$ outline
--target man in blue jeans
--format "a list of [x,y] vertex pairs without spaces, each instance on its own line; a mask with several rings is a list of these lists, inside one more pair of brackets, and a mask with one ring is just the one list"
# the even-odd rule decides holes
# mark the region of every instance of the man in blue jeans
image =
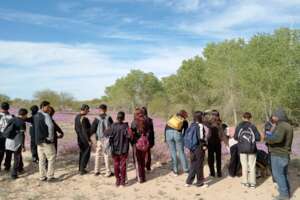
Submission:
[[[171,156],[172,161],[172,165],[174,176],[178,176],[179,170],[178,172],[177,152],[184,172],[187,173],[189,172],[189,168],[188,163],[186,156],[184,152],[184,146],[183,137],[185,132],[188,127],[188,122],[186,119],[188,116],[187,112],[183,110],[182,110],[174,116],[173,115],[173,119],[179,119],[178,121],[170,119],[166,126],[165,131],[165,139],[169,147],[169,149]],[[178,123],[180,124],[175,124]]]
[[271,159],[272,171],[274,178],[278,185],[279,195],[275,200],[284,200],[289,199],[291,195],[290,190],[290,186],[288,178],[288,166],[290,158],[291,148],[292,143],[293,139],[293,130],[292,126],[288,122],[288,120],[285,112],[283,109],[279,109],[273,114],[272,119],[274,123],[275,121],[276,126],[271,134],[267,134],[265,140],[270,145],[269,149],[271,154]]

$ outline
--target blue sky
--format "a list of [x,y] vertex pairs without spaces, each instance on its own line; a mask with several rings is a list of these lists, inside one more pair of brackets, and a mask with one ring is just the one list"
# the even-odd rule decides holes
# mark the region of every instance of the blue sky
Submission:
[[114,83],[117,78],[126,74],[133,68],[155,73],[160,78],[176,72],[183,60],[200,54],[207,43],[220,41],[238,37],[249,38],[253,35],[260,32],[271,32],[275,29],[281,27],[300,28],[300,0],[174,0],[64,0],[29,0],[23,1],[17,0],[1,1],[0,8],[0,73],[4,78],[0,85],[0,92],[13,98],[17,97],[31,99],[35,91],[49,88],[54,90],[71,92],[77,99],[99,98],[103,94],[105,87]]

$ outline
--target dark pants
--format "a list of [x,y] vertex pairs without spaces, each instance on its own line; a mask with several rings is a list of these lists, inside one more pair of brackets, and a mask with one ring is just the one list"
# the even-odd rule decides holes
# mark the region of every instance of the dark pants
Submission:
[[32,157],[32,160],[38,160],[38,156],[37,147],[35,140],[35,137],[33,131],[30,131],[30,145]]
[[116,184],[117,186],[121,185],[125,185],[126,177],[126,166],[127,154],[122,154],[124,155],[113,155],[114,165],[114,169],[116,180]]
[[80,151],[79,162],[79,171],[81,172],[85,170],[89,161],[90,158],[91,148],[89,145],[83,144],[79,144]]
[[147,152],[146,153],[146,168],[147,170],[151,170],[151,148],[149,147]]
[[186,181],[187,184],[193,184],[195,177],[196,175],[197,177],[197,184],[203,184],[204,180],[204,172],[203,167],[204,169],[204,163],[205,151],[202,150],[202,147],[198,147],[194,152],[190,152],[190,163],[191,161],[190,169],[188,177]]
[[222,175],[222,171],[221,166],[222,168],[221,157],[221,143],[217,144],[209,144],[208,147],[208,163],[210,171],[210,175],[213,176],[215,176],[215,166],[214,168],[215,161],[216,159],[217,169],[217,173],[220,178]]
[[232,178],[233,177],[237,176],[238,172],[239,171],[241,167],[239,154],[238,149],[238,145],[236,144],[231,147],[230,148],[230,153],[231,155],[229,165],[228,171],[229,169],[229,174]]
[[22,151],[22,147],[18,147],[20,148],[16,151],[12,153],[14,158],[14,162],[13,167],[11,171],[11,176],[13,177],[17,177],[21,167],[21,162],[23,166],[22,160],[22,156],[21,155]]
[[7,151],[5,148],[6,138],[0,138],[0,167],[1,169],[2,162],[5,157],[5,160],[4,165],[6,170],[9,170],[11,167],[12,153],[11,151]]
[[146,152],[141,151],[137,150],[136,151],[137,166],[138,178],[139,182],[144,182],[146,181],[145,170],[145,160]]

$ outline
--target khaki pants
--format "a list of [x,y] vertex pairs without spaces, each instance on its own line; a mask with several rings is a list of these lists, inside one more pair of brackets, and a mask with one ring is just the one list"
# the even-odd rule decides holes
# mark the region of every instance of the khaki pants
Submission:
[[[38,145],[38,151],[39,163],[39,167],[40,179],[43,179],[47,177],[48,179],[54,177],[54,167],[56,156],[56,152],[54,144],[48,144],[44,143]],[[47,169],[46,162],[46,158],[48,161],[48,171]]]
[[101,154],[103,154],[104,160],[106,171],[106,175],[110,175],[111,174],[110,157],[109,153],[105,151],[105,143],[103,139],[97,141],[96,151],[95,158],[95,173],[101,172],[100,171],[100,160]]
[[242,182],[243,184],[247,184],[256,185],[256,154],[240,154],[240,159],[242,167]]

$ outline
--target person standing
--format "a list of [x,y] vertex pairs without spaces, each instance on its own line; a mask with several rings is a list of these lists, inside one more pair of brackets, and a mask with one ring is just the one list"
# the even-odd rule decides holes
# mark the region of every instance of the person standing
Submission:
[[92,143],[90,137],[90,133],[91,125],[89,120],[86,116],[89,112],[89,106],[85,104],[84,103],[81,107],[81,111],[80,112],[75,118],[75,131],[77,135],[78,145],[80,150],[79,161],[79,169],[80,175],[83,175],[87,173],[87,172],[86,168],[90,158],[91,148]]
[[290,198],[291,196],[290,186],[288,178],[288,167],[290,159],[291,148],[293,140],[293,127],[289,124],[287,116],[283,109],[279,109],[275,111],[272,117],[272,121],[276,124],[276,126],[271,134],[266,135],[265,140],[269,145],[269,150],[271,153],[271,159],[272,173],[275,180],[278,185],[279,196],[273,200],[285,200]]
[[50,106],[49,110],[49,114],[52,120],[54,127],[54,144],[56,152],[57,155],[58,147],[58,139],[62,139],[64,137],[64,133],[60,127],[53,118],[55,113],[55,109],[54,108]]
[[6,143],[6,139],[3,135],[3,132],[6,127],[8,123],[13,117],[14,116],[9,113],[10,106],[8,102],[3,102],[2,104],[1,102],[0,119],[0,172],[1,170],[2,162],[5,157],[4,165],[5,169],[5,171],[9,171],[11,167],[12,152],[8,150],[6,150],[5,143]]
[[238,141],[238,150],[240,155],[240,159],[242,167],[242,185],[246,187],[255,188],[256,186],[256,162],[257,154],[256,156],[257,151],[256,142],[261,140],[260,139],[260,134],[255,125],[251,123],[252,116],[250,112],[245,112],[242,117],[242,121],[237,127],[235,131],[234,139]]
[[238,149],[238,141],[234,139],[235,129],[236,128],[231,127],[227,127],[226,130],[226,134],[228,138],[228,143],[230,154],[230,159],[228,168],[229,176],[231,177],[235,177],[237,176],[240,169],[240,157]]
[[111,168],[110,163],[111,151],[110,149],[109,138],[104,135],[105,131],[110,128],[113,123],[113,122],[112,118],[108,115],[107,114],[107,105],[103,104],[101,104],[98,109],[99,109],[99,116],[97,116],[94,120],[92,124],[91,131],[92,134],[96,133],[96,139],[97,143],[95,159],[95,172],[94,172],[96,176],[100,175],[100,160],[101,154],[103,154],[106,171],[105,177],[109,177],[112,176]]
[[179,155],[179,157],[184,173],[188,173],[189,172],[189,168],[186,156],[184,152],[183,135],[184,137],[185,132],[188,127],[188,121],[186,120],[188,116],[188,113],[184,110],[182,110],[176,114],[169,119],[165,128],[165,139],[169,147],[169,149],[171,156],[172,161],[172,165],[174,176],[178,176],[179,171],[178,169],[177,152]]
[[143,109],[139,108],[138,107],[135,111],[134,115],[134,119],[131,125],[131,129],[133,133],[134,137],[133,144],[133,148],[135,148],[136,163],[137,178],[139,183],[143,183],[146,182],[145,165],[145,161],[146,153],[149,147],[149,141],[147,135],[148,137],[149,131],[149,126],[147,123]]
[[224,133],[222,125],[222,121],[221,121],[219,112],[216,110],[212,110],[211,115],[211,119],[208,126],[210,129],[210,131],[208,135],[208,163],[210,171],[210,175],[211,177],[215,177],[216,176],[215,169],[215,161],[216,163],[217,171],[217,175],[219,178],[222,177],[222,142],[224,138]]
[[34,120],[34,116],[38,113],[39,109],[40,108],[36,105],[34,105],[30,107],[31,113],[31,117],[30,117],[26,120],[30,125],[29,129],[30,137],[30,145],[32,157],[32,162],[37,163],[38,163],[39,158],[38,157],[37,146],[35,138],[35,131]]
[[[40,106],[40,110],[39,111],[34,117],[35,133],[35,137],[38,150],[40,180],[43,181],[48,181],[50,182],[55,181],[54,174],[55,166],[56,152],[54,142],[54,125],[52,120],[49,114],[48,115],[50,108],[50,103],[47,101],[43,101]],[[48,160],[48,165],[47,163]]]
[[144,112],[147,123],[149,126],[148,141],[149,139],[149,147],[146,153],[146,169],[149,171],[151,171],[151,149],[154,147],[155,143],[155,135],[153,122],[152,117],[151,119],[148,115],[148,111],[146,107],[142,107],[142,108]]
[[124,123],[125,117],[125,113],[120,111],[117,115],[117,122],[113,124],[112,124],[111,128],[107,129],[106,133],[105,134],[109,135],[110,139],[112,154],[112,155],[114,162],[114,168],[116,180],[116,186],[125,186],[126,176],[126,162],[128,155],[130,141],[133,137],[131,130],[129,128],[128,123]]
[[21,161],[22,154],[22,150],[25,151],[25,144],[24,146],[25,138],[26,126],[25,121],[27,118],[28,111],[26,109],[22,108],[18,111],[18,116],[14,118],[10,121],[8,126],[12,126],[12,127],[9,132],[6,139],[6,150],[12,151],[14,159],[14,163],[11,172],[11,177],[12,179],[16,179],[18,178],[18,174],[22,160]]
[[[189,146],[188,147],[190,151],[190,157],[191,163],[188,177],[186,181],[186,185],[184,186],[188,187],[192,185],[196,175],[197,179],[196,186],[200,187],[204,186],[204,165],[205,151],[207,147],[204,124],[203,126],[202,122],[203,114],[201,111],[196,111],[194,114],[194,121],[187,130],[186,132],[185,139],[185,146]],[[191,145],[186,145],[189,144]]]

